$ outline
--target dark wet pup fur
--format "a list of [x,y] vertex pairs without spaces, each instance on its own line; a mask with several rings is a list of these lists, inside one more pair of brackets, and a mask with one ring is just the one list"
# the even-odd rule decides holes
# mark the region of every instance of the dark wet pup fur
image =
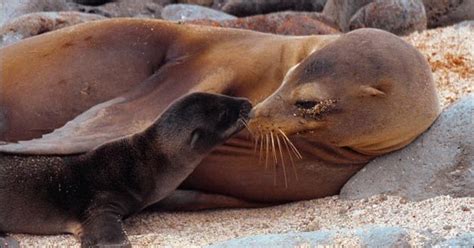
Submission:
[[130,244],[122,228],[123,219],[161,200],[175,190],[213,148],[222,143],[243,128],[243,124],[252,106],[246,99],[203,93],[193,93],[174,102],[152,125],[142,132],[106,143],[83,155],[61,157],[55,156],[19,156],[7,154],[0,154],[0,232],[43,234],[74,233],[80,239],[83,247],[98,247],[102,246],[129,247]]

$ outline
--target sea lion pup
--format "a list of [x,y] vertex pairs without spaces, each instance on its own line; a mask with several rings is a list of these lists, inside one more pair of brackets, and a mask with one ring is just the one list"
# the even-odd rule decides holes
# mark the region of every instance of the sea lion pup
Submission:
[[122,227],[122,219],[131,215],[160,200],[176,189],[179,185],[211,150],[242,129],[252,105],[245,99],[203,93],[195,93],[178,100],[167,109],[150,127],[139,133],[106,143],[83,155],[70,157],[46,156],[19,156],[2,154],[0,158],[0,232],[44,234],[72,233],[81,239],[82,247],[111,245],[118,246],[130,246]]
[[[387,32],[371,29],[359,29],[342,35],[285,36],[259,33],[251,31],[178,24],[156,20],[114,19],[83,24],[33,37],[0,49],[0,61],[3,69],[0,84],[0,140],[19,142],[0,146],[0,151],[21,154],[74,154],[86,152],[104,142],[136,132],[149,124],[171,101],[189,92],[202,91],[248,98],[256,106],[250,128],[257,137],[262,136],[257,145],[257,154],[262,150],[262,158],[254,153],[254,141],[246,136],[245,130],[214,150],[179,187],[192,192],[171,197],[167,208],[173,208],[172,203],[182,203],[190,208],[235,207],[243,207],[242,202],[230,199],[272,204],[284,202],[317,198],[337,194],[347,180],[373,158],[402,147],[429,127],[439,113],[439,106],[429,64],[420,52],[400,38]],[[299,160],[292,153],[293,147],[289,144],[289,153],[277,127],[282,130],[302,156]],[[269,149],[278,146],[278,140],[283,151]],[[277,132],[280,139],[274,139]]]

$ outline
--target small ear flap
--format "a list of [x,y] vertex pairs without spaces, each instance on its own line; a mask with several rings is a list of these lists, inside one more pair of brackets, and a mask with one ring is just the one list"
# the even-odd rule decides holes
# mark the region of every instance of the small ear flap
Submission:
[[381,90],[368,85],[361,85],[359,89],[359,95],[362,96],[374,96],[372,97],[379,96],[385,96],[386,94],[382,91]]
[[191,140],[190,145],[193,149],[194,147],[195,149],[197,141],[200,139],[201,135],[202,135],[200,130],[199,129],[194,131],[193,131]]

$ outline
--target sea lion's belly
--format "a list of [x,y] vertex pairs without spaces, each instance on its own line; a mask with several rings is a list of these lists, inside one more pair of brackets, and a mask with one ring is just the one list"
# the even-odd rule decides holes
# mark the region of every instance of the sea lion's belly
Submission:
[[243,199],[258,202],[281,202],[319,198],[337,194],[347,180],[364,166],[369,158],[362,155],[340,155],[347,157],[329,162],[325,156],[332,156],[328,150],[322,151],[317,145],[305,144],[294,139],[296,145],[304,158],[298,160],[292,152],[293,167],[289,154],[283,144],[284,167],[281,161],[281,156],[278,149],[276,149],[277,162],[275,167],[273,151],[269,151],[267,160],[265,149],[262,149],[262,156],[259,155],[259,147],[255,151],[253,142],[240,135],[218,148],[202,162],[184,184],[182,188],[190,188],[215,193],[233,196]]

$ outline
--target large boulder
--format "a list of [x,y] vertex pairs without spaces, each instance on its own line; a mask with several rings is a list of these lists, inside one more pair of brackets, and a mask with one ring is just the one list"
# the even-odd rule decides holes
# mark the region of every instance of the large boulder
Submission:
[[354,29],[367,27],[383,29],[398,35],[405,35],[412,32],[426,29],[427,21],[425,10],[421,0],[328,0],[324,8],[323,14],[332,19],[339,27],[342,31],[347,32]]
[[442,113],[429,130],[428,130],[407,147],[403,149],[375,159],[350,179],[341,190],[340,197],[344,199],[355,199],[364,198],[374,195],[384,193],[402,196],[412,200],[420,200],[442,195],[449,195],[453,197],[474,197],[474,94],[470,94],[446,109]]
[[406,35],[416,31],[421,31],[426,29],[427,25],[427,20],[424,7],[422,2],[418,0],[377,0],[359,9],[351,18],[349,22],[349,29],[351,30],[368,27],[382,29],[398,35]]
[[115,0],[72,0],[75,2],[79,4],[95,6],[101,5],[106,3],[114,1]]
[[431,28],[442,26],[450,25],[456,23],[466,20],[474,20],[474,1],[470,0],[423,0],[428,20],[428,27]]
[[356,229],[345,229],[323,230],[312,232],[302,232],[278,234],[259,235],[235,239],[209,246],[209,248],[219,248],[262,247],[271,247],[275,248],[280,247],[305,247],[328,246],[367,247],[409,247],[409,235],[405,229],[398,227],[390,227],[368,226]]
[[270,0],[272,1],[264,0],[214,0],[213,7],[214,8],[239,17],[261,14],[287,10],[300,11],[322,11],[323,8],[327,0]]
[[213,5],[214,0],[177,0],[177,3],[190,4],[199,5],[203,6],[210,7]]
[[14,0],[0,0],[0,26],[4,24],[8,21],[25,14],[36,12],[61,11],[64,10],[69,9],[67,0],[20,0],[22,1]]
[[258,15],[249,17],[245,17],[231,20],[216,21],[210,20],[200,20],[192,21],[189,23],[221,27],[236,28],[247,29],[262,32],[289,35],[305,35],[328,34],[333,34],[340,33],[339,30],[332,26],[326,18],[318,13],[304,12],[296,12],[288,11],[286,12],[280,12],[263,15]]
[[106,17],[128,17],[151,18],[161,18],[161,11],[164,5],[169,4],[172,0],[142,0],[138,1],[134,0],[114,0],[101,5],[95,6],[84,5],[78,4],[70,4],[69,10],[74,10],[89,13],[102,15]]
[[0,0],[0,26],[12,19],[23,15],[38,12],[77,11],[92,14],[96,14],[108,17],[131,17],[154,18],[160,18],[162,6],[172,3],[172,0],[142,0],[138,1],[134,0],[81,0],[5,0]]
[[225,20],[229,20],[236,19],[236,17],[223,12],[219,11],[209,8],[196,5],[188,4],[170,4],[163,8],[161,13],[161,17],[166,20],[179,21],[185,21],[205,19],[218,21]]
[[104,19],[105,17],[99,15],[76,12],[37,12],[35,13],[27,14],[13,19],[0,27],[0,47],[6,45],[11,44],[20,40],[33,36],[80,23]]
[[474,247],[474,232],[469,232],[471,233],[464,233],[457,235],[457,236],[444,241],[437,244],[438,247],[446,248],[457,247]]

